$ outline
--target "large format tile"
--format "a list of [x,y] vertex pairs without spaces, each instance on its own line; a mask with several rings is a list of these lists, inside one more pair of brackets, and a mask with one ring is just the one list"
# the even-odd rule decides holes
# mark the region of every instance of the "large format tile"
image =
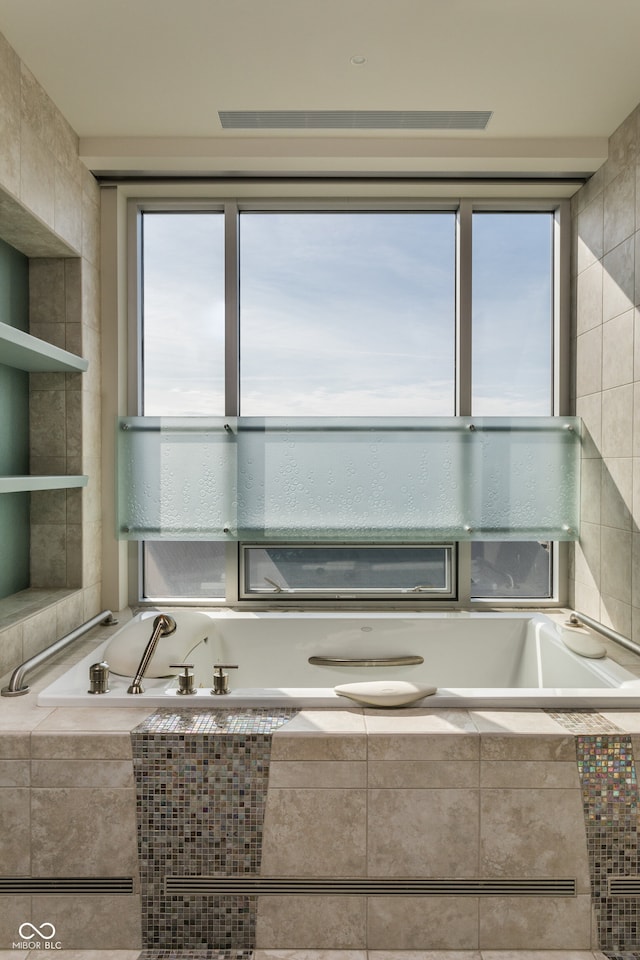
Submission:
[[47,760],[43,759],[34,759],[31,763],[32,787],[85,787],[89,785],[93,788],[134,788],[133,764],[131,760],[81,759],[69,759],[63,762],[58,759]]
[[532,761],[526,760],[506,761],[483,760],[480,765],[480,781],[482,788],[574,788],[579,787],[578,771],[575,761]]
[[366,733],[362,711],[358,709],[351,710],[306,710],[302,711],[272,736],[272,761],[365,761],[367,757]]
[[471,897],[373,897],[368,897],[368,945],[371,950],[476,950],[478,946],[478,899]]
[[63,707],[53,708],[51,712],[40,726],[41,732],[50,733],[55,731],[60,732],[128,732],[142,722],[151,712],[149,706],[102,709],[95,707]]
[[325,950],[303,949],[298,950],[280,949],[268,949],[264,950],[254,950],[253,960],[367,960],[367,952],[363,950]]
[[[19,932],[20,924],[31,921],[31,910],[32,898],[27,896],[2,896],[0,903],[0,948],[4,948],[1,953],[8,952],[14,942],[18,943],[21,939]],[[26,950],[16,951],[12,956],[25,956]]]
[[[625,241],[621,243],[605,256],[603,262],[603,321],[605,322],[628,311],[634,305],[635,289],[634,236],[629,236]],[[633,340],[620,342],[621,352],[633,351]]]
[[622,170],[611,182],[605,185],[604,194],[604,211],[603,250],[605,255],[635,232],[635,185],[636,174],[635,167],[631,166]]
[[368,951],[368,960],[482,960],[482,956],[479,951],[465,950],[452,950],[446,949],[444,950],[373,950]]
[[[593,262],[577,277],[576,286],[577,310],[577,334],[580,335],[598,327],[602,324],[603,310],[603,268],[601,262]],[[600,204],[600,212],[602,216],[602,208]]]
[[539,950],[589,950],[591,945],[591,898],[587,894],[573,898],[534,897],[494,898],[480,898],[480,950],[530,950],[533,944]]
[[27,760],[0,760],[0,788],[7,787],[30,787],[30,762]]
[[441,789],[445,788],[458,789],[477,789],[479,785],[479,763],[475,761],[401,761],[387,760],[381,761],[371,760],[368,764],[368,787],[373,788],[408,788]]
[[27,760],[30,756],[30,733],[6,732],[0,738],[0,758],[10,760]]
[[134,790],[95,788],[35,788],[31,790],[33,876],[128,876],[137,874],[137,849]]
[[300,896],[286,897],[270,896],[258,898],[256,933],[256,948],[267,949],[360,950],[366,948],[366,928],[367,918],[366,897]]
[[429,711],[422,709],[408,709],[400,711],[365,710],[365,720],[368,737],[368,761],[422,762],[437,761],[474,761],[478,759],[479,741],[476,728],[467,711],[454,710]]
[[368,795],[368,872],[370,876],[421,877],[477,877],[479,840],[478,790],[421,790],[413,789],[381,790],[371,789]]
[[131,759],[132,755],[130,732],[110,733],[86,733],[80,730],[76,730],[60,733],[39,729],[31,735],[31,749],[33,759],[52,760],[65,760],[69,759],[80,760],[108,760]]
[[0,844],[0,850],[2,858],[2,873],[6,876],[28,876],[31,871],[31,847],[30,840],[31,822],[29,798],[31,793],[28,787],[7,787],[0,789],[0,824],[2,824],[2,838]]
[[271,761],[269,769],[269,789],[286,788],[367,788],[367,764],[362,761],[336,761],[318,760],[316,761]]
[[275,789],[268,792],[263,828],[262,873],[267,876],[364,876],[366,872],[366,791],[355,789]]
[[480,839],[480,876],[510,878],[576,878],[579,892],[588,892],[590,888],[582,801],[580,789],[557,789],[550,793],[547,789],[484,789],[481,794]]
[[[141,906],[139,896],[87,896],[65,897],[46,896],[36,898],[39,918],[53,918],[56,928],[56,936],[63,948],[74,950],[104,950],[121,949],[129,951],[142,947],[141,922]],[[36,899],[34,897],[34,918]]]

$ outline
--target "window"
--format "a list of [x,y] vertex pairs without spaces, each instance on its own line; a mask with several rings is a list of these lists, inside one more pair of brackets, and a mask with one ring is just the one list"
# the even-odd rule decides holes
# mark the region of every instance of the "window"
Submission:
[[344,598],[351,595],[397,596],[399,592],[435,595],[449,599],[452,595],[451,571],[452,545],[408,547],[343,546],[339,547],[284,545],[268,547],[245,545],[241,567],[244,572],[243,596],[270,595],[292,592],[297,596]]
[[[477,416],[503,415],[508,411],[515,416],[547,416],[553,413],[553,236],[554,216],[547,212],[479,212],[473,214],[471,413]],[[549,598],[552,591],[552,552],[548,543],[526,542],[473,542],[471,547],[472,561],[472,596],[479,598],[506,597],[517,599],[530,597]]]
[[455,217],[453,213],[246,213],[240,214],[240,414],[247,416],[452,416],[455,412]]
[[[182,210],[147,204],[140,211],[140,402],[134,413],[159,416],[363,416],[548,415],[555,409],[553,353],[557,307],[553,282],[557,252],[554,248],[556,216],[554,210],[474,210],[469,218],[451,209],[318,209],[227,203],[223,208]],[[143,599],[237,600],[335,597],[542,600],[552,598],[556,550],[550,543],[476,542],[469,544],[240,544],[148,541],[141,549]],[[472,256],[458,255],[466,240]]]

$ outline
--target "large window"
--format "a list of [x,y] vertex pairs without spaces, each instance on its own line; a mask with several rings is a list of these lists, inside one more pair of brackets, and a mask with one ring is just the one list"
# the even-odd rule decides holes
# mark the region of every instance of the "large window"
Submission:
[[240,217],[240,412],[247,416],[409,416],[453,415],[455,411],[455,221],[454,213],[262,213],[241,213]]
[[[555,214],[553,210],[478,210],[462,218],[458,209],[283,209],[226,203],[224,208],[179,210],[148,204],[139,210],[140,369],[137,407],[129,412],[154,416],[516,416],[539,416],[554,413],[554,328]],[[551,543],[402,544],[264,545],[149,541],[142,545],[141,599],[223,600],[340,597],[434,599],[551,599],[555,552]]]

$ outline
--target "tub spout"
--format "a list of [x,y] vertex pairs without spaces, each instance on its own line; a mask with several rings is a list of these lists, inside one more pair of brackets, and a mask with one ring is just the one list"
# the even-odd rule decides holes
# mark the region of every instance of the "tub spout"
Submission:
[[128,694],[143,694],[142,680],[156,649],[159,640],[161,636],[167,636],[175,632],[176,628],[176,622],[172,617],[166,614],[161,614],[154,619],[152,634],[146,646],[135,676],[127,691]]

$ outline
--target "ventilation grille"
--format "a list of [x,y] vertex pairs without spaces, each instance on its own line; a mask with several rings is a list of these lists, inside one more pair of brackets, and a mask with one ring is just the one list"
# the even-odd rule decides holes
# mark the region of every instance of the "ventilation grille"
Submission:
[[608,895],[612,897],[636,897],[640,896],[640,876],[630,876],[626,877],[608,877]]
[[134,889],[133,878],[34,878],[8,877],[0,879],[0,895],[63,895],[74,896],[132,894]]
[[312,879],[308,878],[194,877],[175,877],[165,878],[165,891],[167,895],[232,896],[289,896],[293,895],[392,896],[564,896],[573,897],[576,893],[576,879],[518,879],[514,880],[488,879],[334,878]]
[[300,110],[243,110],[239,111],[218,111],[222,129],[313,129],[390,130],[485,130],[493,111],[463,111],[323,110],[308,111]]

